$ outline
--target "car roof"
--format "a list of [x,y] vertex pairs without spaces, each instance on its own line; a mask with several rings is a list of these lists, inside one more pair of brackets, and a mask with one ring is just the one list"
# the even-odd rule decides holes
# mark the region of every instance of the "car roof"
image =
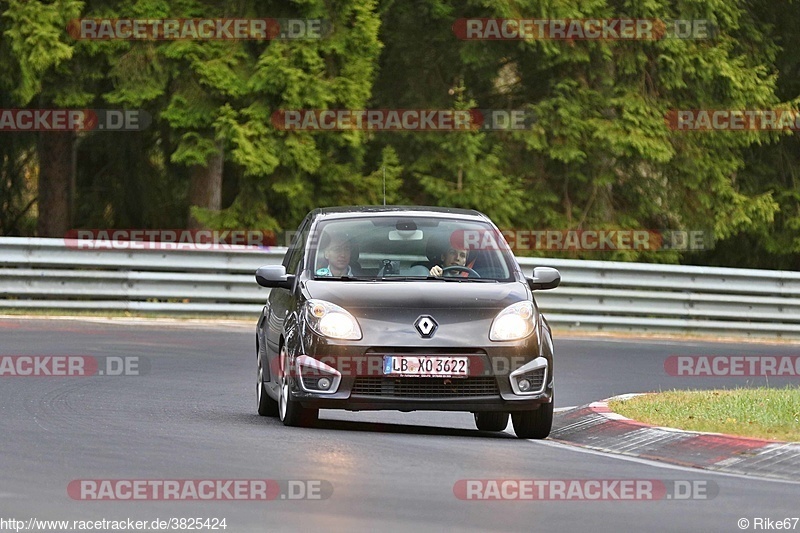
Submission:
[[466,218],[488,220],[488,217],[479,211],[468,209],[444,207],[418,206],[387,205],[385,206],[343,206],[319,208],[312,211],[313,217],[323,216],[326,218],[350,218],[362,215],[366,216],[378,214],[395,215],[424,216],[440,216],[444,215],[448,218]]

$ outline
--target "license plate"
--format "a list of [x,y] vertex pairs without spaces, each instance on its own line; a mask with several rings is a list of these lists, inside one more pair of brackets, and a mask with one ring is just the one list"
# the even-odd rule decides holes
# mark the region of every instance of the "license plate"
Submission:
[[394,356],[384,356],[384,375],[390,375],[408,377],[467,377],[469,373],[469,357],[429,356]]

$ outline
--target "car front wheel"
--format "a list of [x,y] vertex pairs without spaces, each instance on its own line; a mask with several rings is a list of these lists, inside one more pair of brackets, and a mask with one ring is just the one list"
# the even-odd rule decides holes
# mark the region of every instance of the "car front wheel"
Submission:
[[289,426],[298,426],[305,427],[313,425],[318,418],[319,409],[310,409],[302,407],[292,396],[289,380],[288,359],[288,354],[284,345],[280,352],[280,357],[279,402],[279,416],[284,425]]
[[475,423],[478,430],[485,431],[502,431],[507,427],[509,419],[509,413],[503,412],[478,412],[474,414]]
[[553,418],[553,403],[542,404],[537,410],[531,411],[525,411],[513,413],[511,417],[515,433],[519,438],[530,439],[543,439],[547,437],[551,431]]
[[269,396],[266,391],[266,386],[264,382],[264,369],[260,349],[257,358],[258,363],[257,376],[257,382],[256,386],[257,392],[257,410],[259,415],[273,417],[278,416],[278,403]]

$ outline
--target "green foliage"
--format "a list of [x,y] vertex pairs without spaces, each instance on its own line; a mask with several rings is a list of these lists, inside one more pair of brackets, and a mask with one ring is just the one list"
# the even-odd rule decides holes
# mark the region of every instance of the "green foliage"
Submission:
[[69,20],[77,17],[84,3],[77,0],[58,0],[48,3],[37,0],[8,0],[7,9],[2,14],[3,21],[0,27],[4,49],[2,56],[6,79],[9,71],[14,79],[12,91],[16,102],[21,105],[27,105],[42,89],[42,78],[47,71],[73,57],[73,47],[66,42],[65,29]]
[[[148,131],[135,134],[81,133],[74,226],[181,225],[189,208],[196,220],[215,228],[293,229],[308,209],[326,205],[384,203],[384,175],[387,202],[469,207],[485,212],[503,229],[708,229],[714,233],[718,249],[702,254],[630,252],[561,255],[601,259],[707,263],[784,268],[800,268],[800,185],[795,170],[800,164],[800,147],[795,133],[672,131],[664,115],[675,109],[797,109],[800,102],[800,38],[794,23],[800,16],[800,3],[769,0],[600,0],[557,2],[534,0],[347,0],[327,1],[200,0],[8,0],[0,4],[0,91],[3,106],[123,107],[148,110],[155,120]],[[65,33],[67,22],[78,17],[255,17],[327,19],[334,30],[321,39],[257,41],[75,41]],[[713,38],[642,41],[462,41],[453,34],[453,22],[466,17],[710,19],[719,31]],[[537,118],[525,131],[415,132],[396,133],[283,131],[272,125],[272,114],[282,109],[353,109],[381,108],[526,110]],[[3,185],[4,233],[26,208],[35,171],[35,134],[21,134],[0,149]],[[224,155],[223,208],[217,211],[188,206],[189,169],[206,165],[221,146]]]

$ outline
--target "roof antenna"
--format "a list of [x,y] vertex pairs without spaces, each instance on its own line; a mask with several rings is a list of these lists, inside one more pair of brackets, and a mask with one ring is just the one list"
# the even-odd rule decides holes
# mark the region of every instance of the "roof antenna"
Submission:
[[383,204],[385,207],[386,203],[386,169],[384,164],[383,169]]

